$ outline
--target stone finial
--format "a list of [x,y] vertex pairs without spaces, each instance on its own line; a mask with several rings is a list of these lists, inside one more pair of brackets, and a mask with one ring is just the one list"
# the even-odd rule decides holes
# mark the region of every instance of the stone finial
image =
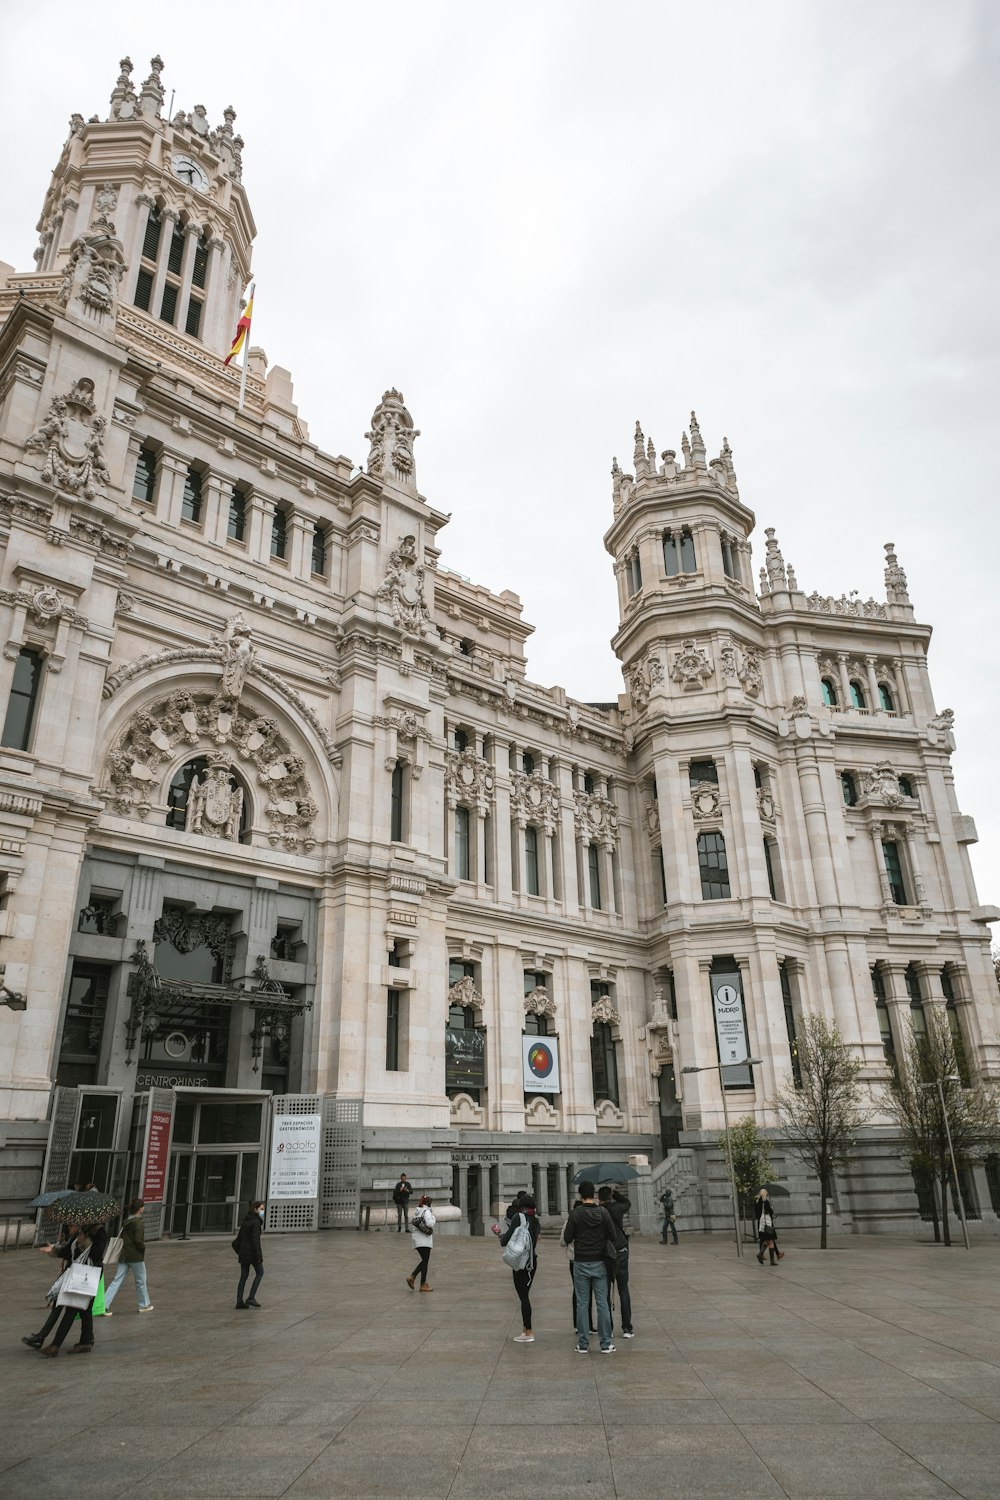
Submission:
[[692,461],[695,467],[706,468],[706,450],[695,412],[693,410],[690,415],[690,440]]
[[640,421],[636,420],[635,426],[634,449],[634,465],[637,480],[643,478],[646,471],[646,453],[645,440]]
[[687,431],[683,430],[681,440],[681,448],[684,459],[684,467],[689,469],[692,465],[692,452],[690,440]]
[[165,98],[165,92],[162,84],[161,73],[164,66],[163,60],[157,55],[151,59],[149,76],[144,80],[139,100],[139,111],[147,118],[158,118]]
[[883,544],[886,555],[886,564],[884,574],[888,604],[910,605],[907,585],[907,575],[899,564],[894,548],[894,543]]
[[765,528],[766,542],[766,552],[765,563],[771,592],[788,588],[785,563],[775,533],[775,528]]
[[382,399],[374,411],[370,429],[365,435],[370,443],[368,471],[372,476],[392,479],[415,491],[415,479],[413,441],[420,434],[413,424],[412,418],[405,406],[402,393],[393,388],[384,392]]
[[131,76],[134,66],[127,55],[119,63],[120,72],[111,95],[110,101],[112,118],[125,120],[133,118],[138,106],[138,99],[133,88]]
[[766,568],[762,566],[759,570],[759,578],[760,594],[763,596],[770,593],[770,585]]

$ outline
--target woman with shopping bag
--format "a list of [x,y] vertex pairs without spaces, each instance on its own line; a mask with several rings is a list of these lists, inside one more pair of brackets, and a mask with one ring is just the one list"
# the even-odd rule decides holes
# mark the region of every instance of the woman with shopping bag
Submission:
[[78,1312],[81,1320],[80,1340],[69,1349],[71,1353],[90,1353],[94,1345],[93,1305],[100,1281],[103,1262],[108,1243],[107,1230],[103,1224],[84,1227],[77,1234],[73,1249],[73,1258],[62,1280],[57,1296],[57,1303],[63,1314],[51,1343],[38,1351],[43,1355],[56,1358]]
[[63,1310],[58,1304],[57,1297],[66,1271],[72,1262],[76,1238],[79,1232],[79,1225],[72,1223],[63,1225],[64,1237],[59,1243],[40,1246],[40,1251],[43,1255],[58,1257],[61,1263],[59,1273],[46,1295],[46,1303],[50,1310],[46,1321],[38,1332],[21,1338],[22,1343],[31,1348],[40,1349],[48,1336],[61,1318]]

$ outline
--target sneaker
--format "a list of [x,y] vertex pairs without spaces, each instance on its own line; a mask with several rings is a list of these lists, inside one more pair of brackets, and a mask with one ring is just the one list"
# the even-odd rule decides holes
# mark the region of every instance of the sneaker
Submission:
[[578,1343],[575,1347],[575,1352],[579,1354],[587,1354],[589,1351],[587,1346],[583,1346]]
[[623,1330],[623,1337],[627,1339],[632,1339],[636,1336],[633,1330]]
[[602,1354],[608,1354],[616,1352],[616,1347],[613,1343],[605,1348],[600,1349]]
[[522,1344],[530,1344],[535,1342],[534,1335],[528,1335],[523,1333],[515,1337],[512,1341]]
[[106,1307],[104,1313],[99,1315],[102,1316],[109,1317],[113,1316],[112,1310]]
[[[154,1310],[153,1304],[147,1304],[149,1305],[139,1307],[138,1310],[139,1313],[146,1313],[150,1312]],[[252,1305],[251,1303],[246,1305]]]

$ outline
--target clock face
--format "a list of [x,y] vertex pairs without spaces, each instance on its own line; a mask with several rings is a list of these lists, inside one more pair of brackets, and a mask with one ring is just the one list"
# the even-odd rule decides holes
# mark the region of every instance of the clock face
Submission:
[[186,155],[174,155],[171,164],[173,173],[180,181],[202,193],[206,192],[208,187],[208,178],[202,169]]

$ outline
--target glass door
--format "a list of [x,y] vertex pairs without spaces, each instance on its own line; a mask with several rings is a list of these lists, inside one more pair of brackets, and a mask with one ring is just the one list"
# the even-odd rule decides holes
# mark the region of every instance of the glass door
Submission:
[[239,1160],[239,1152],[196,1155],[194,1169],[191,1226],[191,1233],[235,1233],[235,1218],[238,1207],[237,1189]]

